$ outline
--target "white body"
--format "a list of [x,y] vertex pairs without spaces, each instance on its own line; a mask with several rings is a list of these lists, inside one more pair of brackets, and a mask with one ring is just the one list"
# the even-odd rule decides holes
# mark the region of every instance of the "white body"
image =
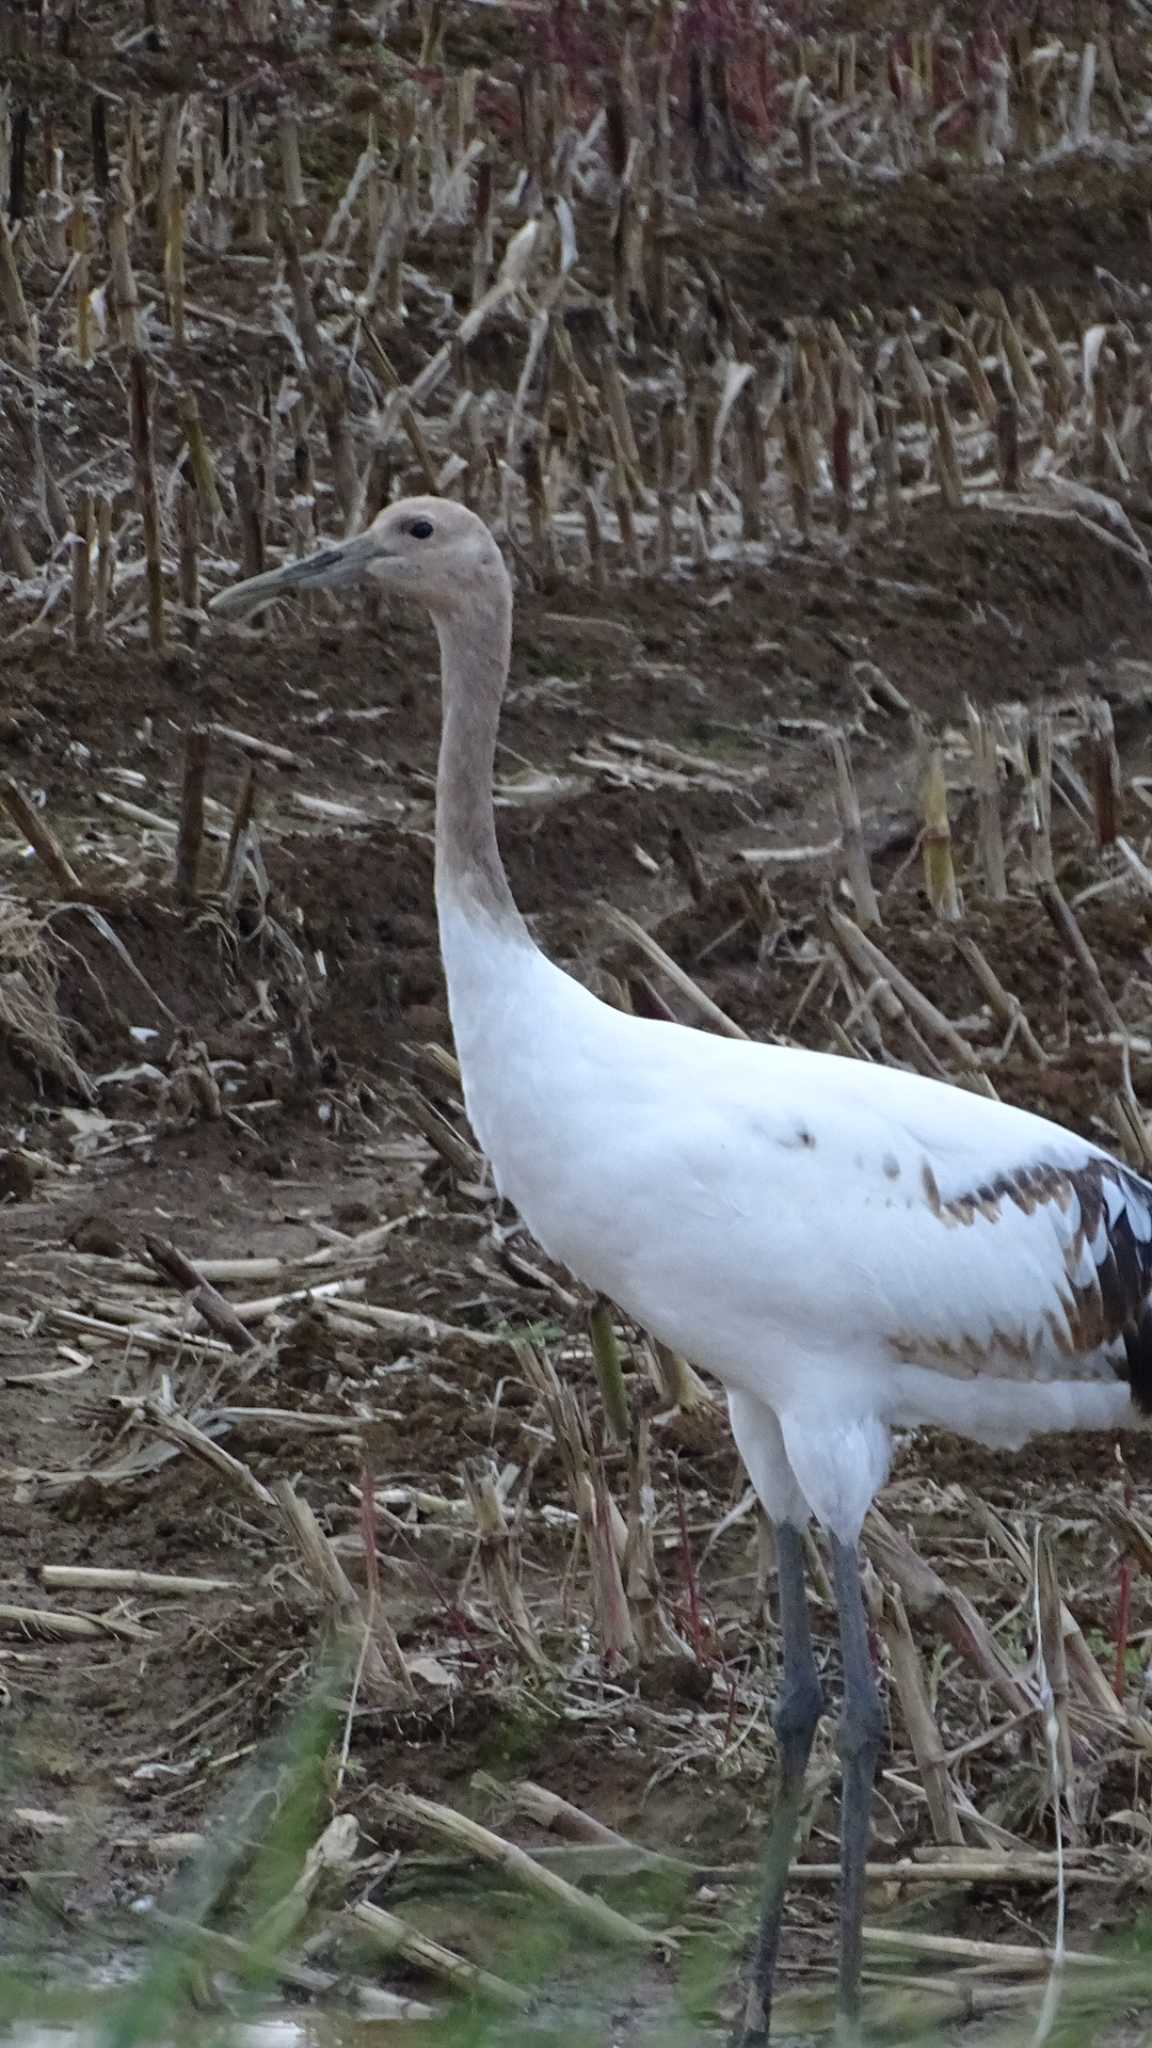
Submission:
[[[947,1207],[1001,1176],[1042,1165],[1074,1173],[1109,1155],[1047,1120],[899,1069],[728,1039],[682,1026],[629,1017],[600,1002],[521,938],[492,931],[483,915],[442,900],[441,935],[468,1113],[498,1182],[546,1250],[651,1332],[726,1384],[736,1441],[767,1512],[776,1520],[817,1520],[852,1541],[887,1470],[891,1427],[934,1423],[991,1444],[1016,1447],[1036,1432],[1129,1425],[1139,1419],[1105,1346],[1077,1349],[1067,1336],[1069,1259],[1090,1285],[1106,1243],[1083,1244],[1075,1198],[1023,1208],[1002,1200],[957,1218]],[[1108,1212],[1124,1206],[1130,1231],[1143,1246],[1152,1235],[1143,1184],[1119,1170]]]

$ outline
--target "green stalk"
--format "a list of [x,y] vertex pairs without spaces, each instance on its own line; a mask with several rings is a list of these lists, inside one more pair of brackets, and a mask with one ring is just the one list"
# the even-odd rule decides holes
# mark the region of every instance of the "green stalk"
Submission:
[[597,1296],[590,1313],[589,1328],[594,1362],[610,1436],[616,1443],[627,1443],[631,1433],[631,1421],[628,1397],[624,1381],[621,1357],[612,1318],[612,1307],[605,1296]]

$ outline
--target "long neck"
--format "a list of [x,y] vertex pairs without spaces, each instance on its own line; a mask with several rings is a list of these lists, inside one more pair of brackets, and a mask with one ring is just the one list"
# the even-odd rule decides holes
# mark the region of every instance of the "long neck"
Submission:
[[462,912],[469,920],[480,919],[497,935],[527,942],[526,927],[513,899],[497,844],[493,798],[494,758],[500,706],[509,668],[511,635],[511,592],[506,586],[479,594],[466,607],[436,619],[442,663],[443,719],[437,783],[436,894],[442,920],[446,911]]

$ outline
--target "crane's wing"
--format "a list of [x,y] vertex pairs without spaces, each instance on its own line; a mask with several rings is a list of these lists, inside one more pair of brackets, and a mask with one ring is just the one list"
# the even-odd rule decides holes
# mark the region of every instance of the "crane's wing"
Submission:
[[[660,1136],[664,1159],[652,1177],[666,1223],[660,1278],[646,1259],[645,1292],[654,1304],[694,1287],[714,1327],[759,1320],[766,1339],[824,1355],[840,1342],[853,1355],[969,1380],[1061,1381],[1126,1379],[1137,1406],[1152,1415],[1152,1185],[1088,1142],[1049,1121],[991,1099],[900,1071],[805,1053],[733,1046],[699,1064],[697,1094],[685,1085],[678,1136]],[[631,1242],[653,1229],[651,1200]]]
[[818,1119],[839,1158],[846,1226],[860,1233],[860,1252],[875,1261],[875,1284],[861,1291],[891,1357],[961,1377],[1125,1378],[1137,1405],[1152,1414],[1152,1186],[1098,1148],[1055,1125],[1004,1104],[892,1070],[858,1069],[846,1078],[852,1099],[830,1102]]
[[[955,1267],[957,1280],[979,1279],[996,1225],[1003,1240],[996,1248],[1017,1291],[1017,1315],[990,1328],[978,1295],[951,1303],[946,1333],[931,1314],[922,1333],[909,1332],[907,1355],[930,1338],[928,1362],[973,1370],[1012,1367],[1028,1372],[1046,1356],[1069,1377],[1090,1376],[1101,1355],[1128,1380],[1137,1405],[1152,1413],[1152,1188],[1111,1158],[1091,1156],[1077,1167],[1027,1155],[1018,1165],[946,1193],[930,1158],[921,1161],[921,1185],[925,1207],[942,1229],[973,1234],[972,1258],[960,1244],[952,1255],[942,1246],[934,1267]],[[931,1268],[923,1277],[931,1288]]]

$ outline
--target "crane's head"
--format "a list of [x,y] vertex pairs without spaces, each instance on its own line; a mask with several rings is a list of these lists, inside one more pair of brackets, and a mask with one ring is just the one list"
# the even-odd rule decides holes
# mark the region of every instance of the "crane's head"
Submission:
[[364,532],[218,592],[210,601],[209,610],[216,615],[241,615],[292,589],[340,588],[362,581],[425,604],[434,615],[474,607],[488,592],[507,589],[507,575],[499,549],[486,524],[474,513],[452,500],[423,495],[402,500],[382,510]]

